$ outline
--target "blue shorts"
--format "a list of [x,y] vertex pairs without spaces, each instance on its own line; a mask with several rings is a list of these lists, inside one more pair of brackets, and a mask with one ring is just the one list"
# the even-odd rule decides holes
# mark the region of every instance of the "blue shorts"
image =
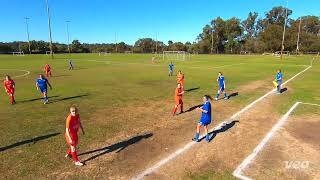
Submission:
[[199,122],[201,125],[206,126],[210,124],[211,124],[211,119],[210,121],[206,120],[201,120],[200,118]]
[[46,93],[47,92],[47,88],[39,88],[41,92],[42,93]]
[[225,89],[225,87],[224,86],[220,86],[219,89],[220,91],[224,91]]

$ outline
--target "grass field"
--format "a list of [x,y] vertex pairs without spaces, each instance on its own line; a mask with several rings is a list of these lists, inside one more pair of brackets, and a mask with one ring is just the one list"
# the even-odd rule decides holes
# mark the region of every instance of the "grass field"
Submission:
[[[197,55],[193,56],[189,61],[174,61],[174,72],[181,70],[185,73],[186,81],[186,89],[191,90],[184,95],[185,110],[190,108],[190,112],[174,117],[170,115],[174,104],[173,95],[176,84],[175,77],[168,77],[168,63],[161,60],[154,64],[150,63],[152,54],[114,54],[106,56],[99,56],[95,54],[73,54],[71,55],[55,55],[54,61],[45,55],[27,55],[22,57],[5,55],[0,55],[0,78],[5,75],[18,76],[24,74],[23,70],[30,71],[30,75],[14,78],[16,85],[16,98],[17,104],[13,106],[9,105],[9,99],[3,90],[0,94],[0,172],[3,178],[8,179],[67,178],[78,179],[90,178],[127,179],[135,175],[191,139],[200,114],[192,110],[192,107],[201,103],[201,96],[205,94],[215,95],[217,90],[216,78],[219,71],[223,72],[226,78],[227,93],[239,93],[227,101],[222,100],[213,103],[214,126],[256,99],[272,89],[272,81],[279,67],[283,70],[285,81],[310,65],[311,56],[287,57],[282,61],[274,57],[268,56]],[[312,68],[296,78],[286,86],[288,90],[271,101],[272,106],[267,111],[273,114],[283,115],[296,101],[300,101],[320,104],[320,64],[316,59]],[[80,135],[79,154],[84,153],[79,159],[87,159],[86,166],[80,168],[74,167],[71,161],[64,158],[67,147],[64,136],[65,124],[65,118],[68,114],[68,108],[72,103],[79,106],[82,122],[86,131],[86,136]],[[233,178],[231,174],[234,169],[234,164],[222,166],[213,170],[216,166],[214,161],[209,161],[196,167],[206,166],[202,172],[183,168],[178,176],[190,179],[213,179],[218,177],[228,179]],[[49,63],[53,70],[53,77],[49,79],[54,88],[49,93],[49,104],[43,105],[40,93],[36,90],[35,82],[45,63]],[[75,65],[75,70],[68,72],[68,61],[70,57]],[[297,112],[303,114],[313,112],[313,108],[302,108]],[[205,148],[203,144],[198,148]],[[232,131],[237,132],[233,127]]]

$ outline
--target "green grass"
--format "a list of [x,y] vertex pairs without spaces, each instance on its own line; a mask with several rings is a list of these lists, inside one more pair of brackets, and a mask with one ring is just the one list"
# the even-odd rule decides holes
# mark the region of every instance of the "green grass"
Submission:
[[[68,113],[68,107],[72,104],[77,104],[80,109],[82,119],[86,129],[87,135],[81,138],[81,147],[89,147],[92,142],[99,141],[123,131],[128,127],[121,128],[116,119],[107,123],[96,122],[91,117],[104,108],[113,109],[154,101],[166,101],[172,104],[173,92],[176,82],[174,77],[168,78],[168,62],[159,62],[155,64],[150,64],[151,54],[114,54],[107,56],[99,56],[95,54],[73,54],[71,55],[55,55],[54,61],[45,55],[27,55],[22,57],[5,55],[0,56],[0,76],[7,74],[14,76],[22,74],[14,69],[18,69],[31,71],[30,75],[24,77],[14,78],[16,85],[16,99],[19,103],[14,106],[9,105],[9,100],[3,90],[0,94],[0,146],[4,147],[22,141],[53,133],[60,133],[62,134],[38,141],[34,144],[28,144],[19,146],[0,152],[0,173],[6,177],[13,179],[26,176],[37,177],[45,177],[47,172],[53,172],[66,166],[65,159],[59,158],[65,153],[66,147],[63,137],[66,117]],[[191,61],[183,61],[174,62],[176,71],[180,69],[186,74],[186,89],[200,87],[198,91],[192,91],[185,96],[185,101],[198,100],[204,94],[215,94],[217,89],[215,80],[218,72],[222,71],[225,75],[229,92],[241,86],[260,80],[270,81],[270,87],[277,68],[282,68],[286,80],[310,65],[311,56],[295,57],[289,57],[282,61],[273,57],[264,56],[197,55],[191,57]],[[278,96],[282,103],[275,106],[275,111],[284,113],[297,101],[320,103],[320,85],[319,81],[320,73],[320,63],[315,62],[314,67],[288,84],[290,88],[284,95]],[[44,106],[41,100],[29,101],[36,98],[41,98],[41,94],[35,89],[35,82],[45,63],[50,63],[53,68],[54,77],[49,79],[54,89],[49,92],[49,96],[56,96],[50,99],[53,103]],[[241,94],[233,100],[238,107],[242,107],[267,92],[262,90],[254,92]],[[76,68],[73,72],[68,70],[67,58],[73,59]],[[201,177],[211,177],[210,173],[195,178],[206,179]],[[14,70],[1,70],[2,69],[12,69]]]

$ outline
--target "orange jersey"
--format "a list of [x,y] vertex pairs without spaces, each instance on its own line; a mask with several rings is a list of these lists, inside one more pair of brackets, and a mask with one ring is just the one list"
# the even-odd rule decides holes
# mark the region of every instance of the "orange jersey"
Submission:
[[183,90],[182,88],[176,88],[175,91],[175,96],[174,97],[176,105],[177,104],[181,104],[182,100],[182,94],[180,94],[184,91]]
[[44,68],[44,69],[46,72],[51,71],[51,68],[49,64],[46,64]]
[[15,85],[15,82],[12,80],[4,80],[3,84],[5,89],[8,90],[13,90]]
[[67,117],[66,122],[66,128],[70,129],[69,130],[69,133],[72,139],[72,137],[77,137],[78,132],[80,125],[80,117],[79,115],[73,116],[71,116],[71,114]]
[[178,74],[177,77],[177,83],[183,84],[184,82],[184,74]]

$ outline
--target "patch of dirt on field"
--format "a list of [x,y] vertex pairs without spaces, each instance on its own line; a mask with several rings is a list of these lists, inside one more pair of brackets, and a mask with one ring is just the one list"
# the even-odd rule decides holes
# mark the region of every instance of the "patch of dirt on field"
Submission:
[[244,92],[248,92],[248,91],[250,92],[255,91],[259,89],[267,89],[265,90],[272,88],[273,88],[271,80],[270,82],[266,80],[256,80],[258,81],[254,81],[249,83],[245,85],[240,86],[234,91]]
[[244,158],[250,154],[255,147],[278,120],[280,116],[276,112],[274,114],[273,105],[280,102],[274,95],[270,95],[272,96],[255,105],[255,107],[245,112],[237,119],[240,122],[235,122],[234,125],[225,131],[217,134],[213,140],[209,143],[203,141],[197,144],[192,148],[188,150],[174,160],[165,165],[157,171],[151,174],[147,179],[185,179],[187,174],[206,171],[214,170],[215,172],[222,173],[226,171],[231,172],[241,163]]
[[290,117],[282,129],[281,129],[275,134],[273,138],[256,158],[255,160],[245,172],[250,178],[259,179],[320,179],[320,145],[319,141],[320,121],[320,116],[309,115],[311,116],[304,116]]

